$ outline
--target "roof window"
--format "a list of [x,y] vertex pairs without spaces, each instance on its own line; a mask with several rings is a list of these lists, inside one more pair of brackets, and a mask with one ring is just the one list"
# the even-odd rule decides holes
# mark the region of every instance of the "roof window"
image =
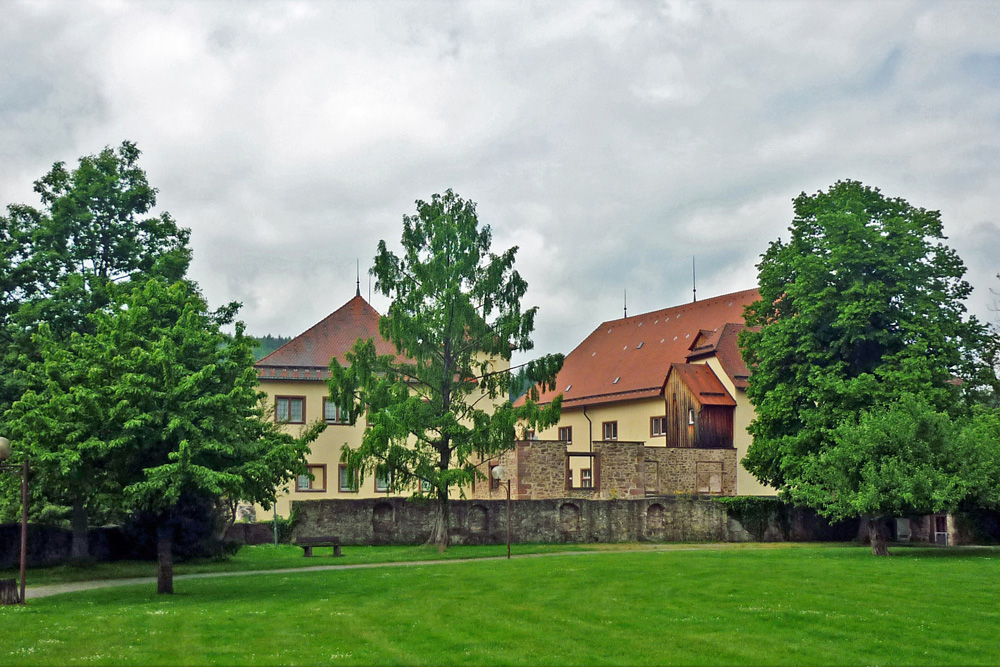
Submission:
[[641,342],[637,345],[636,349],[640,349],[643,347],[644,343],[645,342]]
[[614,379],[613,384],[617,384],[620,380],[620,376],[619,376]]

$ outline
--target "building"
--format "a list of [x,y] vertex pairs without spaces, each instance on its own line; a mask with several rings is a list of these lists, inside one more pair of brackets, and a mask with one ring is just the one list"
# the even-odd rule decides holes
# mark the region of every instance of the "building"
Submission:
[[[317,421],[325,421],[327,428],[312,444],[308,462],[309,475],[300,475],[290,487],[278,491],[276,504],[279,515],[289,516],[290,501],[344,498],[369,498],[389,494],[389,486],[384,479],[368,478],[359,482],[341,462],[341,451],[346,444],[354,448],[360,446],[366,423],[362,416],[351,426],[338,406],[328,400],[329,365],[333,357],[346,366],[345,355],[359,338],[374,340],[377,354],[397,355],[396,347],[381,337],[378,328],[380,314],[360,295],[360,288],[355,296],[340,308],[257,363],[255,367],[273,419],[284,424],[285,429],[295,435]],[[494,368],[510,367],[508,362],[501,360],[494,363]]]
[[[591,490],[599,497],[624,492],[635,494],[696,493],[752,495],[773,495],[775,490],[760,483],[739,464],[752,441],[746,430],[755,413],[745,394],[749,374],[736,342],[743,327],[743,308],[759,298],[756,288],[602,323],[567,356],[554,390],[542,393],[540,403],[549,403],[559,392],[564,396],[560,423],[540,433],[526,433],[526,439],[504,463],[516,485],[515,476],[539,478],[538,462],[544,457],[541,450],[552,451],[548,466],[564,464],[566,478],[547,483],[545,494],[564,492]],[[612,449],[629,470],[636,468],[635,480],[611,483],[608,473]],[[514,493],[517,498],[543,498],[537,482]],[[604,456],[604,487],[601,491],[600,471],[594,468]]]

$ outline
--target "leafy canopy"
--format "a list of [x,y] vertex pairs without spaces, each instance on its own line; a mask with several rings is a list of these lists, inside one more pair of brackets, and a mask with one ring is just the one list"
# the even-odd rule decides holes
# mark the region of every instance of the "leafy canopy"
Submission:
[[[832,516],[898,513],[902,507],[941,509],[961,496],[963,469],[952,460],[957,454],[944,445],[948,430],[942,421],[962,414],[961,390],[953,384],[956,376],[976,385],[981,370],[968,353],[982,342],[982,327],[973,319],[965,319],[962,300],[970,294],[963,263],[945,243],[939,212],[918,208],[855,181],[840,181],[824,192],[796,197],[790,242],[773,242],[758,265],[761,300],[746,308],[747,329],[741,336],[745,359],[753,370],[747,393],[757,412],[749,429],[754,439],[743,464],[761,480],[779,488],[788,498]],[[908,439],[917,424],[927,427],[921,439]],[[855,475],[850,466],[867,462]],[[881,432],[878,441],[865,438]]]
[[[168,213],[153,214],[157,194],[139,165],[140,150],[128,140],[115,149],[106,148],[96,155],[84,156],[73,170],[60,161],[34,185],[42,206],[9,204],[5,216],[0,216],[0,430],[6,431],[7,409],[30,388],[40,392],[42,387],[30,384],[34,375],[22,372],[40,354],[32,338],[44,322],[47,337],[66,345],[73,334],[93,331],[89,314],[108,309],[117,288],[129,290],[129,284],[155,278],[171,282],[184,278],[190,259],[189,231],[178,226]],[[62,461],[63,475],[37,480],[34,497],[55,503],[100,509],[103,485],[94,479],[85,446],[73,437],[61,437],[45,442],[46,451]],[[5,489],[3,499],[16,498],[16,489]],[[6,514],[10,503],[0,500],[0,513]],[[22,456],[23,448],[16,447],[16,456]]]
[[[256,342],[243,334],[243,323],[237,323],[235,336],[223,333],[220,327],[233,321],[234,303],[213,313],[189,284],[182,281],[171,284],[149,279],[129,292],[121,291],[107,309],[88,315],[92,332],[73,334],[68,342],[59,341],[45,324],[36,337],[40,357],[25,370],[39,389],[29,391],[11,408],[13,434],[32,456],[34,473],[51,489],[63,481],[68,486],[89,481],[107,500],[121,503],[123,509],[168,513],[184,495],[239,498],[268,505],[276,487],[304,469],[304,456],[315,431],[298,440],[280,432],[272,422],[263,418],[263,394],[258,391],[253,355]],[[59,448],[49,446],[55,439],[65,444]]]
[[[400,354],[376,356],[373,341],[359,341],[346,357],[347,366],[331,361],[330,398],[349,408],[352,421],[365,413],[368,424],[360,448],[345,450],[345,460],[357,470],[391,479],[392,488],[431,494],[446,502],[450,486],[468,484],[476,477],[478,457],[489,458],[512,448],[519,419],[546,426],[558,420],[561,398],[542,410],[531,400],[516,409],[507,400],[511,384],[510,358],[513,351],[530,351],[536,308],[520,308],[527,284],[514,268],[516,246],[498,255],[491,252],[491,228],[479,224],[475,205],[450,191],[433,196],[430,202],[416,201],[417,215],[404,216],[401,257],[388,250],[385,241],[380,241],[372,272],[378,292],[393,299],[387,313],[380,321],[380,334],[394,345]],[[546,355],[523,366],[533,382],[552,382],[562,363],[562,355]]]

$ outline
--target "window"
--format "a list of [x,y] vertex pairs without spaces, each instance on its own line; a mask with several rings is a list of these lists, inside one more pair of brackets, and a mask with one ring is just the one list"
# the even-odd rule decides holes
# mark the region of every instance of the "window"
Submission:
[[666,416],[659,416],[657,417],[652,417],[650,423],[650,435],[653,437],[665,435],[666,421]]
[[618,440],[618,428],[617,421],[611,421],[609,422],[603,422],[603,440]]
[[339,491],[345,493],[353,493],[358,491],[357,477],[356,473],[352,475],[350,473],[347,465],[341,464],[339,467]]
[[688,425],[694,425],[695,423],[695,412],[694,408],[689,408],[688,413]]
[[296,484],[296,490],[301,492],[322,491],[326,491],[326,465],[307,465],[308,474],[302,474],[297,477]]
[[277,396],[275,399],[275,421],[287,423],[304,423],[305,419],[305,397]]
[[349,424],[348,410],[336,404],[331,402],[325,397],[323,401],[324,419],[327,424]]
[[420,480],[420,488],[421,492],[426,493],[430,492],[432,487],[431,483],[425,480]]
[[592,472],[590,468],[581,469],[581,488],[593,488]]
[[572,442],[572,426],[567,426],[565,427],[560,427],[558,431],[558,440],[565,442]]
[[392,484],[392,476],[390,472],[385,474],[376,474],[375,481],[375,491],[379,493],[384,493],[389,491]]

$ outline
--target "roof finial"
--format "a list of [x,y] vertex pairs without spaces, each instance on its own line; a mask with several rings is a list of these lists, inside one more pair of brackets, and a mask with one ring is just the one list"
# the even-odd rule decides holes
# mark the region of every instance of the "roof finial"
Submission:
[[357,276],[356,285],[357,289],[356,290],[356,297],[361,297],[360,288],[360,261],[358,257],[357,262]]
[[693,297],[693,302],[697,301],[696,279],[695,266],[695,257],[693,254],[692,259],[692,275]]
[[623,297],[624,295],[624,317],[627,318],[627,288],[625,288],[623,292],[624,292]]

